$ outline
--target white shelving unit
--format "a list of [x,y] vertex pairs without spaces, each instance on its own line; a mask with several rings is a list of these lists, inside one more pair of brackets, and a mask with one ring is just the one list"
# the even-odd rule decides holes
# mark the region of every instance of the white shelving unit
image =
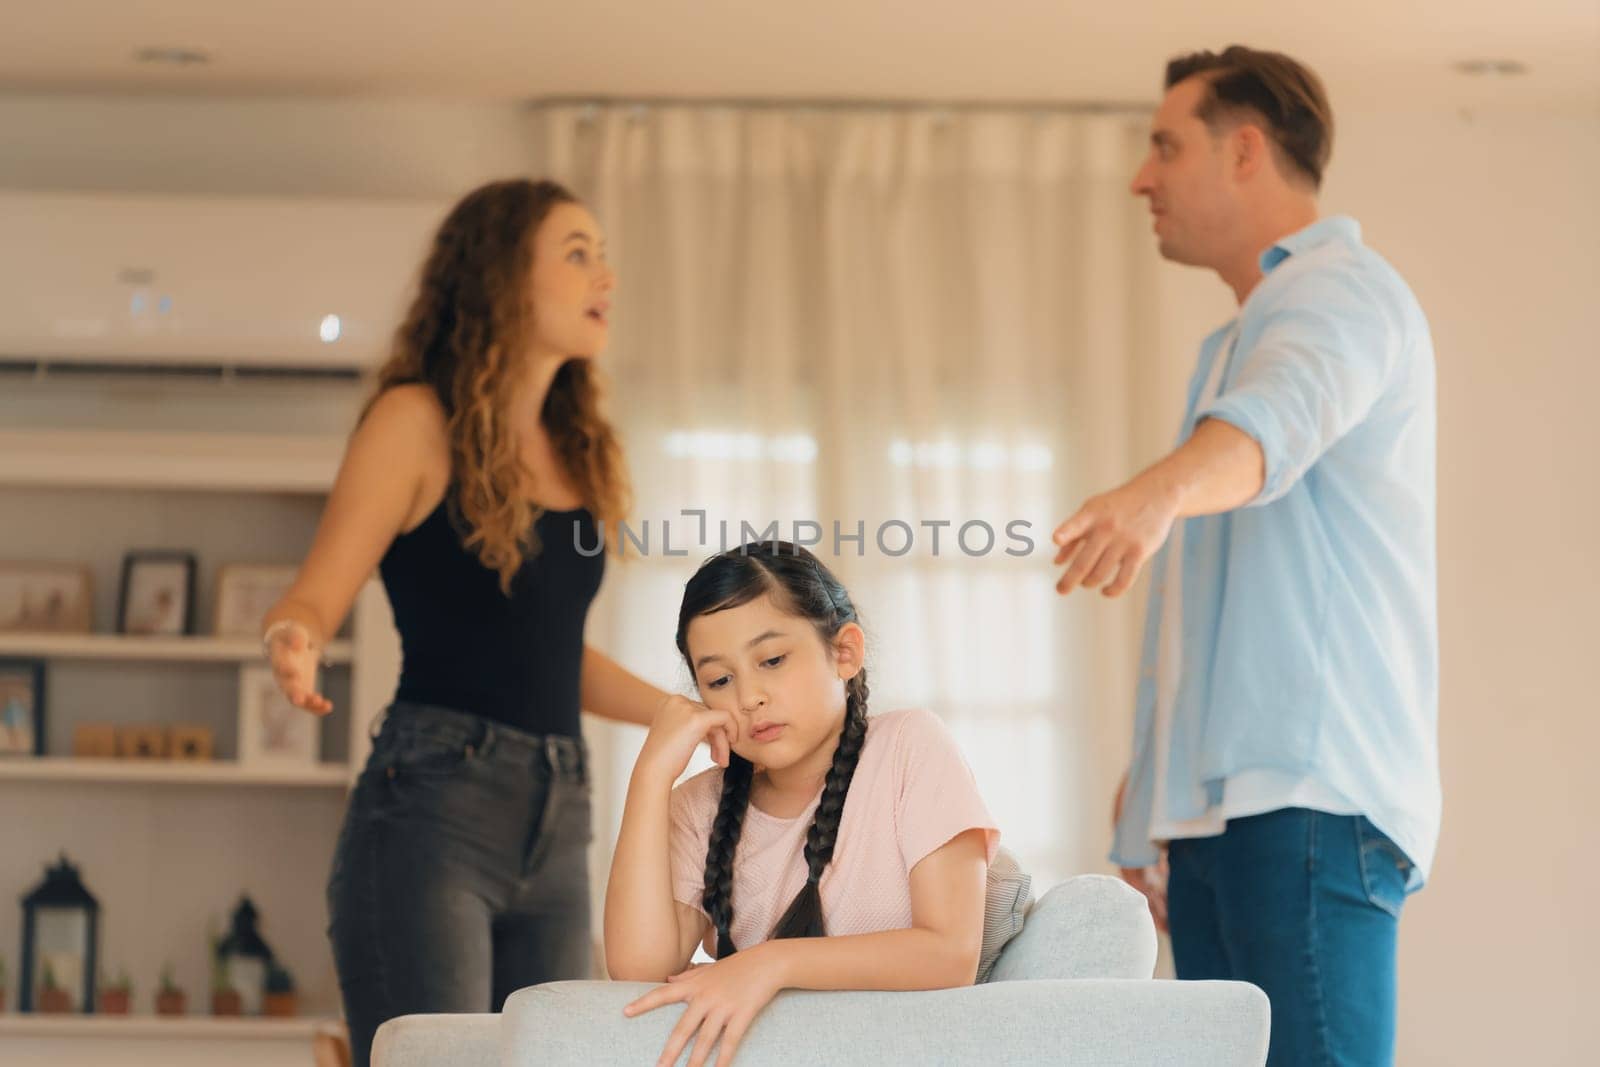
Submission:
[[0,1036],[60,1036],[114,1038],[181,1037],[185,1036],[222,1037],[244,1040],[276,1040],[309,1038],[324,1028],[338,1025],[338,1020],[330,1017],[304,1017],[280,1019],[258,1018],[221,1018],[191,1015],[178,1016],[130,1015],[120,1016],[44,1015],[0,1015]]
[[235,786],[262,786],[344,788],[349,784],[352,773],[349,763],[324,763],[313,767],[244,765],[232,760],[185,762],[173,760],[149,760],[103,759],[47,756],[33,758],[19,757],[0,760],[0,781]]
[[222,1019],[199,1016],[0,1016],[0,1050],[7,1067],[59,1067],[63,1064],[159,1064],[163,1067],[213,1067],[224,1062],[231,1067],[275,1067],[280,1064],[311,1064],[313,1042],[319,1032],[339,1026],[332,1018],[257,1019]]
[[[141,661],[183,663],[214,662],[256,662],[263,656],[260,642],[252,638],[126,636],[114,634],[38,634],[0,634],[0,656],[30,657],[61,660]],[[349,641],[332,641],[325,649],[325,660],[332,665],[349,665],[354,657],[354,644]]]
[[247,433],[166,433],[118,431],[36,430],[32,431],[0,431],[0,485],[90,488],[129,488],[321,493],[331,486],[345,442],[337,437]]
[[[45,704],[54,744],[45,757],[0,757],[0,923],[0,943],[10,979],[5,1013],[0,1014],[0,1061],[9,1067],[76,1062],[257,1065],[310,1063],[312,1036],[338,1008],[322,891],[347,789],[369,752],[368,725],[391,695],[399,664],[398,642],[381,585],[372,579],[356,597],[348,640],[331,641],[324,655],[347,705],[335,712],[349,725],[317,765],[243,764],[229,757],[202,762],[78,758],[60,754],[63,732],[74,722],[131,721],[212,722],[225,757],[234,714],[226,669],[261,662],[261,647],[254,637],[151,637],[114,634],[0,634],[0,658],[45,660],[47,673]],[[80,559],[97,567],[98,627],[105,630],[121,550],[153,544],[196,547],[202,584],[220,562],[300,558],[309,544],[309,523],[333,481],[344,443],[343,437],[245,432],[142,432],[86,430],[3,430],[0,441],[0,559]],[[113,973],[126,964],[144,1007],[161,964],[174,962],[195,1014],[179,1018],[16,1015],[18,960],[16,901],[62,848],[78,863],[101,904],[101,966]],[[265,935],[296,975],[307,1019],[215,1019],[199,1013],[207,988],[204,940],[208,923],[226,915],[242,889],[262,908]]]

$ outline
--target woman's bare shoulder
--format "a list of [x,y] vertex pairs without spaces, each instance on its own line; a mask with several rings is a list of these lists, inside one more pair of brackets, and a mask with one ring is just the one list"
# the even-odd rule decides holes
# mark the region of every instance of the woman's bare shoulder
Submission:
[[447,429],[447,416],[443,405],[432,387],[422,383],[406,383],[389,387],[375,397],[365,415],[363,425],[385,433],[396,431],[430,431],[442,439]]

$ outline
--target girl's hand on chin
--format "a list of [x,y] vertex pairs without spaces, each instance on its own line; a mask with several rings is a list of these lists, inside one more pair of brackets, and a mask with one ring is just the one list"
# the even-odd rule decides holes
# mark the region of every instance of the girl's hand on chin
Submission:
[[728,766],[732,744],[738,740],[738,723],[732,714],[713,709],[677,694],[668,697],[656,711],[638,761],[639,768],[648,767],[674,781],[683,773],[697,746],[704,741],[710,746],[714,761],[720,766]]
[[716,1067],[731,1065],[735,1052],[753,1020],[784,986],[774,957],[770,956],[772,943],[762,943],[710,964],[697,964],[623,1008],[626,1016],[633,1017],[670,1003],[685,1002],[685,1011],[672,1031],[657,1066],[674,1064],[692,1038],[695,1042],[688,1067],[703,1067],[720,1035],[722,1041],[717,1052]]

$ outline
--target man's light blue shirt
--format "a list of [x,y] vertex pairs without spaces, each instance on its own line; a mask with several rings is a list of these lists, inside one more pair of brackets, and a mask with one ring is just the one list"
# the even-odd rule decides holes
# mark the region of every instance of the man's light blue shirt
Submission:
[[[1265,456],[1265,486],[1255,500],[1230,513],[1183,520],[1181,664],[1173,703],[1165,785],[1165,821],[1186,822],[1218,803],[1227,779],[1250,769],[1282,772],[1330,787],[1392,839],[1412,860],[1412,888],[1424,882],[1434,858],[1441,810],[1437,737],[1438,686],[1435,480],[1436,424],[1434,355],[1427,321],[1406,283],[1379,255],[1363,246],[1357,221],[1336,215],[1283,239],[1261,254],[1262,279],[1240,307],[1231,358],[1223,343],[1235,322],[1214,331],[1202,344],[1179,442],[1207,417],[1227,421],[1257,440]],[[1125,867],[1153,865],[1159,849],[1150,839],[1155,769],[1152,743],[1162,592],[1156,581],[1148,604],[1137,698],[1133,760],[1111,859]],[[1226,359],[1215,400],[1196,410],[1216,359]],[[1151,564],[1153,574],[1165,573],[1168,545]]]

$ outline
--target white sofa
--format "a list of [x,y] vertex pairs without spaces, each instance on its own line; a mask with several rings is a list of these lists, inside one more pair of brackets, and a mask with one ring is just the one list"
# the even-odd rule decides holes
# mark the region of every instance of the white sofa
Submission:
[[[1058,885],[1032,906],[1022,931],[1006,947],[986,984],[925,992],[783,992],[764,1010],[746,1036],[735,1061],[742,1067],[791,1067],[800,1063],[849,1065],[1003,1063],[1127,1066],[1258,1067],[1265,1062],[1269,1029],[1268,1000],[1255,986],[1236,982],[1152,981],[1156,949],[1155,934],[1144,898],[1113,877],[1081,876]],[[568,981],[530,987],[513,994],[501,1015],[414,1015],[391,1020],[379,1030],[373,1049],[373,1067],[553,1067],[557,1065],[654,1064],[682,1007],[674,1005],[628,1020],[621,1009],[650,986],[634,983]]]

